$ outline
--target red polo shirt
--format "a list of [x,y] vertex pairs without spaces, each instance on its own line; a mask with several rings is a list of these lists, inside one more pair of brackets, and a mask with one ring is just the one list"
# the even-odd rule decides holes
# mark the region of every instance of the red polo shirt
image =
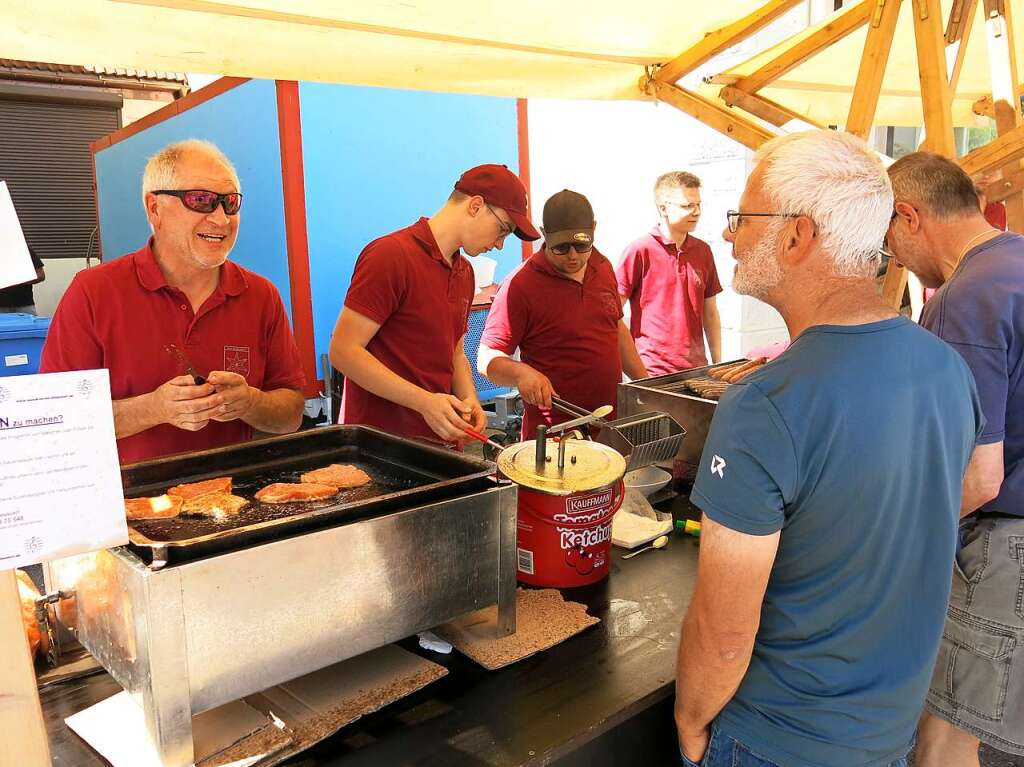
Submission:
[[[467,329],[469,311],[474,292],[474,280],[472,270],[466,258],[457,252],[450,266],[440,251],[425,217],[411,226],[370,242],[358,257],[344,305],[381,326],[366,348],[375,358],[391,371],[429,392],[452,393],[454,353]],[[437,436],[419,413],[377,396],[346,378],[341,417],[342,423],[370,425],[397,435],[438,440]]]
[[[153,255],[150,242],[139,251],[78,273],[65,293],[53,317],[41,359],[40,372],[108,368],[114,401],[148,393],[185,372],[164,347],[173,342],[181,348],[200,374],[221,370],[242,374],[250,385],[265,391],[283,388],[301,390],[305,383],[295,342],[278,291],[268,280],[229,261],[221,269],[218,287],[195,314],[183,292],[168,285]],[[165,423],[117,441],[121,464],[169,454],[225,446],[252,438],[253,429],[241,420],[213,422],[195,433]]]
[[[595,249],[588,261],[582,284],[552,269],[542,248],[504,280],[493,302],[481,340],[483,345],[510,355],[520,348],[522,360],[548,377],[558,395],[569,402],[591,410],[606,404],[617,405],[617,385],[623,376],[618,346],[618,323],[622,316],[614,272],[608,260]],[[571,418],[556,409],[552,412],[526,405],[523,424],[523,438],[532,436],[538,423],[555,424]]]
[[640,356],[650,376],[661,375],[708,364],[704,349],[703,309],[705,300],[714,296],[722,291],[712,253],[707,243],[689,235],[680,249],[665,239],[656,225],[649,233],[627,246],[616,272],[619,294],[628,298],[631,306],[630,329]]

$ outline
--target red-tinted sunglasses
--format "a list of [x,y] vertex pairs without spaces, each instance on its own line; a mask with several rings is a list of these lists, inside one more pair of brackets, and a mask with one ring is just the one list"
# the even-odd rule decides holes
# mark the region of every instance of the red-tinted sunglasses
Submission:
[[206,190],[157,190],[152,194],[174,196],[180,199],[185,207],[193,211],[206,214],[214,212],[219,205],[223,206],[224,213],[229,216],[233,216],[239,213],[243,194],[236,192],[221,194]]

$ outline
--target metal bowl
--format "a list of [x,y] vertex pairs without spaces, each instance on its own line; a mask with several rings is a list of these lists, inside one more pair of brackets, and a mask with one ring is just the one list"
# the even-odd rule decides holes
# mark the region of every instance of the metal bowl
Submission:
[[627,488],[636,489],[645,496],[650,496],[667,485],[672,480],[672,474],[656,466],[651,465],[624,474],[624,480]]

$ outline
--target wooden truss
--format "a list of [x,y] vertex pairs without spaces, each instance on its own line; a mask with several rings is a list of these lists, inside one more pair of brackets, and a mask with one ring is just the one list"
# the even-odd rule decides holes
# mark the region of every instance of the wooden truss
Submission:
[[[865,139],[871,131],[900,11],[906,7],[913,17],[927,149],[955,159],[952,106],[979,0],[955,0],[944,25],[940,0],[858,0],[757,57],[754,71],[741,75],[725,73],[707,79],[722,86],[717,101],[691,91],[677,82],[719,53],[743,41],[798,4],[798,0],[772,0],[747,17],[706,36],[701,42],[644,76],[640,86],[645,92],[669,103],[752,149],[793,126],[820,127],[788,107],[766,98],[758,92],[832,44],[866,25],[868,29],[845,129]],[[990,200],[1006,202],[1010,230],[1024,233],[1024,126],[1020,106],[1022,86],[1016,64],[1011,3],[1004,0],[982,0],[993,86],[992,96],[975,103],[975,111],[995,117],[999,138],[959,159],[962,167],[974,177],[997,172],[1003,177],[983,187]],[[891,262],[883,286],[883,297],[898,308],[908,278],[904,269]]]

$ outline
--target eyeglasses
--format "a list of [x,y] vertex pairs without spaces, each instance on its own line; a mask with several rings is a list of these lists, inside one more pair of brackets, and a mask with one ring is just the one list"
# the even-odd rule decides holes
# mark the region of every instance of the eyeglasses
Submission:
[[593,248],[593,243],[572,242],[570,243],[564,243],[554,246],[549,246],[548,250],[556,255],[563,256],[567,254],[571,248],[580,254],[588,252]]
[[229,216],[237,215],[240,209],[242,200],[242,194],[237,192],[221,194],[206,190],[157,190],[152,193],[158,195],[167,195],[179,198],[185,207],[196,212],[209,214],[215,211],[219,205],[223,207],[224,213]]
[[727,216],[728,228],[731,233],[736,233],[738,229],[741,218],[758,217],[800,218],[800,214],[759,213],[752,213],[729,210],[726,215]]
[[511,235],[514,231],[514,225],[507,222],[497,215],[493,209],[489,204],[485,203],[485,206],[498,221],[501,225],[501,229],[499,231],[499,238],[503,238]]
[[700,211],[702,206],[702,202],[688,203],[682,203],[674,201],[670,201],[663,204],[676,206],[686,213],[692,213]]

